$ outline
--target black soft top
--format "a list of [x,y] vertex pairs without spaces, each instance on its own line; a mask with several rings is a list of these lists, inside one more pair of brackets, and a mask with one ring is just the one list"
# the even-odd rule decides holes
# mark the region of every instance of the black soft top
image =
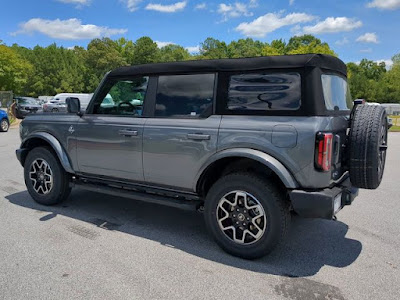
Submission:
[[110,72],[108,76],[116,76],[149,75],[176,73],[188,73],[230,71],[253,71],[265,69],[280,69],[295,68],[316,67],[338,72],[346,77],[346,65],[339,59],[331,55],[317,54],[301,54],[297,55],[267,56],[262,57],[227,59],[199,60],[194,60],[177,62],[159,63],[137,65],[118,68]]

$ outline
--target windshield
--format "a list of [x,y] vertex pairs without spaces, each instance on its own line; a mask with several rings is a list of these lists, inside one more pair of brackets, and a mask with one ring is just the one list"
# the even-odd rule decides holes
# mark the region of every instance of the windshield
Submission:
[[344,78],[337,75],[327,74],[323,74],[321,78],[322,82],[325,103],[327,110],[336,110],[334,111],[343,110],[347,110],[351,109],[352,105],[352,100],[349,88],[347,82]]
[[39,103],[34,99],[25,98],[23,99],[19,99],[18,102],[20,104],[27,104],[36,105]]

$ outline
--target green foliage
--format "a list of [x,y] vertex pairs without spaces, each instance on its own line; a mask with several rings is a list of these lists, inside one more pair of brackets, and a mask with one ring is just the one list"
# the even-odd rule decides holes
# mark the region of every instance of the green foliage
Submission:
[[[47,47],[36,46],[32,50],[15,44],[9,47],[0,42],[0,90],[11,90],[16,94],[35,96],[44,95],[54,95],[61,92],[85,92],[90,93],[95,90],[103,76],[109,71],[121,66],[158,62],[177,61],[192,59],[212,59],[250,57],[266,55],[276,55],[318,53],[337,55],[328,45],[312,35],[293,36],[288,42],[279,39],[266,43],[248,38],[227,43],[210,37],[200,44],[200,53],[192,56],[186,49],[179,45],[170,44],[159,49],[154,41],[148,37],[142,37],[135,41],[122,38],[115,40],[109,38],[95,39],[90,42],[86,48],[76,46],[72,49],[67,49],[53,44]],[[372,102],[400,102],[400,53],[393,56],[393,67],[387,71],[385,64],[364,59],[358,64],[348,62],[348,78],[353,98],[362,98]]]
[[31,64],[20,56],[15,50],[4,45],[0,45],[0,90],[7,90],[14,91],[14,93],[19,93],[22,91],[22,87],[26,84],[30,73],[32,69]]
[[135,42],[134,49],[134,54],[132,63],[135,64],[141,64],[152,63],[160,61],[160,55],[159,50],[156,43],[150,38],[148,37],[141,37]]
[[202,57],[202,58],[211,59],[215,59],[228,58],[229,56],[228,52],[228,48],[225,42],[209,37],[204,42],[200,44],[200,53]]
[[165,46],[160,49],[160,57],[162,62],[181,61],[190,59],[190,55],[188,51],[184,48],[181,46],[173,44],[170,44]]

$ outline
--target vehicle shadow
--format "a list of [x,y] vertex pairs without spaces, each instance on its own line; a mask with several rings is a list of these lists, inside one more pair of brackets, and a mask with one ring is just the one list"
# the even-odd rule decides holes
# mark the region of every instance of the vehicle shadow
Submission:
[[287,240],[269,255],[261,259],[250,261],[234,257],[222,251],[209,236],[206,231],[202,214],[197,212],[185,211],[179,209],[130,200],[82,190],[75,189],[67,201],[58,206],[42,206],[33,201],[26,191],[12,194],[5,197],[13,204],[48,213],[44,216],[39,217],[39,222],[47,222],[58,215],[62,215],[89,223],[107,230],[114,230],[152,240],[167,246],[179,249],[196,256],[231,266],[252,271],[290,277],[302,277],[315,275],[324,265],[342,268],[352,264],[358,257],[362,249],[362,245],[359,241],[351,239],[345,237],[349,227],[342,222],[316,219],[304,219],[296,216],[292,217],[292,226]]

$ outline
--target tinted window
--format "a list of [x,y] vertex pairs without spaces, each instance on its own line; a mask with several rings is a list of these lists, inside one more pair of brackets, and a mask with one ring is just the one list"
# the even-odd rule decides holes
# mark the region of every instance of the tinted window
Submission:
[[159,76],[158,83],[156,103],[155,116],[164,117],[183,117],[196,118],[209,116],[212,112],[212,108],[214,89],[215,74],[199,74],[195,75],[183,75]]
[[143,105],[147,89],[148,81],[148,77],[140,77],[136,78],[133,78],[129,80],[114,80],[109,82],[106,86],[105,91],[103,91],[104,97],[95,105],[94,112],[96,114],[128,115],[137,116],[141,116],[143,111]]
[[327,110],[349,110],[352,106],[352,100],[350,92],[349,87],[346,80],[339,76],[335,75],[323,74],[321,78],[322,82],[325,103]]
[[301,78],[299,73],[259,73],[257,74],[247,74],[235,75],[230,77],[229,91],[227,105],[228,110],[247,110],[260,111],[283,110],[296,110],[300,108],[301,100]]

